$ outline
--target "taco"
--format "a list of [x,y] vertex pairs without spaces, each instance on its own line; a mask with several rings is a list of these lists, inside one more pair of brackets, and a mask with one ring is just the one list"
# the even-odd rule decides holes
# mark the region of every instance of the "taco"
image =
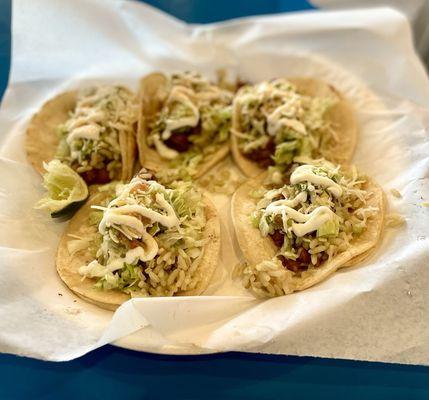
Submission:
[[198,73],[186,72],[169,76],[159,73],[152,73],[141,80],[140,89],[140,98],[141,112],[137,139],[141,165],[162,173],[164,179],[197,178],[201,176],[229,153],[229,135],[231,120],[233,93],[212,84]]
[[244,174],[249,177],[255,177],[268,169],[273,173],[287,169],[296,157],[324,158],[336,163],[346,163],[351,160],[357,139],[357,127],[352,108],[340,93],[330,85],[317,79],[296,78],[292,79],[278,79],[241,87],[234,99],[231,135],[231,147],[234,160]]
[[246,260],[241,270],[244,286],[254,292],[257,296],[266,297],[279,296],[308,288],[323,280],[340,268],[363,262],[375,248],[379,242],[383,227],[385,207],[383,190],[369,178],[358,173],[354,166],[348,169],[320,160],[310,164],[294,164],[290,175],[284,175],[284,184],[274,185],[265,183],[266,174],[249,180],[241,186],[233,196],[232,205],[232,216],[238,242]]
[[27,129],[26,140],[26,146],[27,158],[37,171],[44,175],[44,163],[57,159],[69,166],[78,173],[88,185],[105,183],[115,180],[130,180],[132,173],[136,150],[136,134],[138,115],[137,97],[128,89],[118,86],[101,86],[88,88],[80,91],[71,91],[60,94],[43,105],[40,111],[32,117]]
[[116,184],[115,193],[105,191],[95,194],[73,218],[59,244],[56,261],[58,273],[67,286],[77,295],[90,302],[107,309],[115,309],[122,303],[132,297],[159,296],[191,296],[201,294],[207,287],[217,264],[220,245],[220,226],[216,209],[208,199],[193,187],[190,182],[178,181],[165,186],[154,179],[152,174],[142,170],[127,184]]

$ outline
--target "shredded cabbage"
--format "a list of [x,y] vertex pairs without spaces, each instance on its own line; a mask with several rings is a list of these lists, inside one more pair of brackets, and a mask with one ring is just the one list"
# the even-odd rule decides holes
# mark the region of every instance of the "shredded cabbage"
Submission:
[[[79,271],[83,276],[97,278],[96,287],[104,290],[117,289],[136,296],[170,296],[178,292],[195,288],[199,280],[197,271],[205,243],[203,232],[206,221],[202,194],[196,190],[190,182],[178,181],[165,186],[154,180],[150,173],[141,172],[128,184],[117,186],[116,197],[105,207],[94,206],[103,213],[103,219],[99,226],[98,236],[101,240],[95,259],[90,263],[81,267]],[[141,210],[151,210],[145,214],[128,213],[114,214],[114,219],[106,219],[107,214],[128,206],[139,206]],[[165,225],[156,215],[167,216],[169,206],[174,212],[173,224]],[[134,230],[139,226],[144,227],[142,232]]]
[[[373,194],[366,190],[366,177],[358,174],[355,168],[348,172],[324,160],[315,160],[311,166],[301,167],[301,171],[311,171],[306,181],[275,185],[271,182],[264,192],[254,193],[258,200],[254,211],[249,217],[249,223],[260,230],[262,236],[275,235],[281,233],[282,243],[273,259],[257,265],[247,265],[243,270],[245,287],[252,289],[258,296],[273,296],[285,294],[293,291],[293,277],[304,277],[323,262],[348,249],[353,241],[367,229],[370,219],[375,217],[379,210],[375,207],[369,206],[368,201]],[[293,164],[291,182],[299,175],[293,173],[298,170],[298,164]],[[306,255],[303,259],[303,251]],[[327,185],[330,180],[331,186]]]
[[244,155],[248,156],[255,152],[266,149],[270,142],[274,141],[275,149],[272,156],[275,165],[282,166],[292,163],[295,156],[319,156],[324,151],[320,147],[332,140],[336,139],[329,123],[325,116],[326,112],[336,103],[336,99],[329,97],[324,98],[307,96],[300,94],[296,87],[285,79],[278,79],[270,82],[263,82],[252,86],[248,85],[241,88],[234,99],[233,108],[239,125],[232,133],[237,136],[239,148]]
[[[188,179],[197,173],[199,166],[207,157],[214,153],[228,140],[232,114],[232,93],[213,85],[206,79],[196,72],[186,72],[179,74],[173,74],[170,79],[169,96],[151,126],[147,140],[149,145],[155,147],[161,157],[170,160],[169,171],[165,171],[162,179],[172,181],[176,179]],[[178,134],[185,135],[186,146],[178,150],[171,147],[169,140]]]
[[74,168],[77,172],[81,173],[95,169],[106,169],[111,179],[119,179],[121,175],[122,162],[121,155],[121,147],[119,141],[119,135],[124,132],[128,134],[134,134],[134,125],[138,119],[138,105],[136,96],[126,88],[118,86],[100,86],[89,88],[80,92],[74,109],[65,123],[57,127],[57,133],[60,139],[57,149],[56,157]]

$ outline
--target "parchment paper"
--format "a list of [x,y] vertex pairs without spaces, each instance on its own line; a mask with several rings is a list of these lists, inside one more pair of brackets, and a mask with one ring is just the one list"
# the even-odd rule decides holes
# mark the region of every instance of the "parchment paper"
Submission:
[[[141,4],[121,1],[91,0],[58,1],[50,0],[21,0],[13,2],[13,46],[10,82],[0,112],[0,351],[50,360],[69,360],[109,342],[136,349],[164,353],[190,354],[234,350],[421,364],[429,364],[427,304],[429,249],[428,227],[429,210],[420,204],[429,200],[428,177],[429,156],[428,127],[429,81],[413,49],[408,23],[400,13],[386,8],[354,11],[304,13],[252,18],[205,26],[190,26]],[[126,84],[135,89],[140,76],[150,71],[196,69],[211,76],[219,66],[249,81],[282,76],[315,76],[325,79],[338,87],[355,106],[360,126],[360,138],[354,161],[360,169],[372,175],[385,189],[392,208],[406,217],[407,224],[399,229],[388,230],[376,255],[363,265],[337,273],[334,277],[306,291],[266,301],[256,300],[229,277],[240,256],[229,217],[229,197],[221,195],[213,196],[221,216],[223,241],[219,268],[206,296],[195,298],[153,298],[128,301],[113,314],[86,303],[70,293],[57,276],[53,262],[57,244],[65,225],[51,221],[44,213],[32,208],[42,194],[41,179],[26,162],[23,146],[25,127],[30,117],[48,98],[65,89],[102,81]],[[391,187],[399,190],[403,197],[397,200],[388,194]],[[223,167],[235,170],[228,159]]]

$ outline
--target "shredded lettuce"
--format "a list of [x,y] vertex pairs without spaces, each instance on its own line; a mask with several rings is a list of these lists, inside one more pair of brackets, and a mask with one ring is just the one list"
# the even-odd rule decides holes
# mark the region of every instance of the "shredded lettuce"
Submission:
[[[168,171],[163,171],[162,176],[164,180],[172,181],[176,179],[188,179],[196,174],[201,163],[228,141],[232,115],[232,93],[211,84],[207,79],[196,73],[185,72],[180,74],[175,74],[171,76],[169,96],[154,121],[147,138],[148,145],[155,147],[161,157],[171,160]],[[167,140],[177,134],[186,135],[191,145],[187,150],[182,151],[169,147]]]
[[328,221],[319,228],[316,233],[317,237],[323,237],[332,236],[336,237],[338,235],[339,231],[339,226],[338,219],[335,219]]
[[[284,295],[296,290],[296,278],[305,279],[334,257],[348,250],[355,239],[364,233],[378,212],[378,208],[368,204],[373,193],[366,189],[366,177],[358,173],[355,168],[345,170],[324,160],[313,160],[310,168],[294,164],[287,184],[283,183],[275,185],[271,181],[260,196],[249,222],[259,230],[264,237],[273,232],[278,236],[274,239],[277,245],[283,240],[274,257],[254,265],[248,264],[241,269],[244,286],[260,297],[271,297]],[[307,174],[311,169],[312,173]]]
[[263,82],[253,86],[248,85],[240,89],[234,100],[234,112],[239,122],[238,129],[232,132],[237,136],[239,149],[245,155],[264,149],[270,140],[274,140],[275,148],[273,159],[276,166],[287,165],[291,164],[295,156],[317,156],[319,152],[321,143],[326,144],[333,138],[329,123],[325,116],[329,109],[336,103],[335,99],[330,97],[322,98],[315,98],[301,94],[294,85],[284,79],[278,79],[271,82]]
[[290,141],[284,142],[276,146],[275,153],[273,158],[276,164],[290,164],[292,161],[296,152],[299,150],[299,145],[298,140],[294,140]]
[[123,268],[119,272],[113,273],[106,273],[103,277],[99,279],[95,285],[95,287],[99,289],[106,290],[118,289],[123,291],[129,293],[133,291],[139,290],[138,284],[142,270],[141,266],[125,264]]
[[126,88],[118,86],[100,86],[88,88],[79,92],[75,107],[71,112],[66,122],[57,127],[57,133],[59,137],[59,142],[56,153],[56,158],[74,168],[79,174],[94,169],[106,169],[109,174],[110,179],[116,179],[120,177],[122,168],[121,151],[119,140],[120,135],[124,133],[127,135],[134,134],[134,126],[138,118],[138,106],[136,96]]
[[[259,197],[255,210],[251,217],[251,222],[254,227],[257,223],[262,236],[266,236],[274,231],[281,231],[285,237],[286,243],[281,252],[283,256],[285,250],[298,256],[297,250],[301,247],[306,248],[312,255],[313,264],[321,254],[331,249],[328,257],[345,250],[353,238],[363,233],[367,227],[367,220],[377,212],[376,208],[367,206],[367,201],[372,194],[364,190],[365,177],[356,173],[345,172],[341,168],[323,160],[315,161],[311,169],[314,175],[326,178],[341,188],[341,195],[335,195],[324,186],[313,182],[283,183],[275,185],[276,189],[265,190]],[[306,233],[301,234],[298,225],[310,220],[309,214],[326,209],[324,216],[315,216],[309,226],[314,227]],[[313,248],[321,248],[317,253],[312,254]],[[300,200],[294,203],[294,200],[305,194]],[[322,218],[328,218],[324,223]],[[297,165],[291,169],[296,170]],[[270,181],[271,188],[274,183]],[[272,205],[273,201],[278,203]]]
[[[180,290],[186,290],[196,283],[195,271],[201,257],[205,243],[203,232],[206,223],[205,208],[201,193],[196,190],[190,182],[178,181],[165,185],[151,179],[149,174],[141,173],[128,184],[117,186],[117,197],[112,200],[107,207],[96,207],[99,214],[106,219],[106,213],[116,211],[118,207],[141,206],[153,211],[142,218],[132,210],[128,212],[116,214],[113,224],[103,226],[103,219],[99,226],[101,243],[99,243],[95,260],[79,269],[80,273],[84,276],[97,278],[96,287],[103,290],[116,289],[134,295],[172,295]],[[173,211],[176,222],[170,224],[153,220],[155,212],[164,216],[169,206]],[[142,245],[148,255],[150,246],[155,247],[157,251],[143,261],[138,257],[131,257]],[[137,217],[144,226],[144,239],[139,237],[135,231],[130,231],[130,226],[138,226]],[[135,234],[132,240],[126,237],[124,233]],[[89,216],[93,221],[100,216]],[[183,274],[190,277],[183,281]],[[153,239],[148,239],[147,234]],[[162,277],[168,277],[165,281]],[[130,223],[132,217],[134,222]]]

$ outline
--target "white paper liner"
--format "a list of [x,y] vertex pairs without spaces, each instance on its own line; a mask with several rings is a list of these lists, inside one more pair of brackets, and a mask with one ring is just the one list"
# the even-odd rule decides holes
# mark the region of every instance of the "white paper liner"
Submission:
[[[0,181],[0,351],[50,360],[65,360],[75,358],[105,343],[114,342],[125,347],[168,354],[194,354],[231,350],[316,356],[420,364],[428,364],[427,290],[428,286],[429,241],[427,237],[429,210],[419,205],[429,199],[428,178],[429,155],[427,102],[429,98],[429,82],[412,48],[408,25],[400,14],[385,8],[370,11],[292,14],[283,16],[252,18],[205,26],[189,26],[145,6],[129,2],[79,0],[69,4],[46,0],[36,2],[20,0],[13,4],[13,52],[10,82],[0,113],[1,142]],[[221,66],[245,79],[253,81],[280,76],[313,76],[327,80],[341,90],[356,108],[361,132],[354,161],[360,169],[374,177],[388,193],[391,188],[399,190],[403,197],[398,200],[387,194],[392,207],[407,219],[406,226],[387,232],[376,255],[359,267],[341,271],[323,283],[303,292],[265,301],[256,300],[237,283],[230,280],[231,271],[240,257],[229,215],[229,197],[215,194],[214,199],[221,215],[223,241],[218,273],[206,296],[197,298],[156,298],[133,300],[122,305],[114,315],[76,298],[61,282],[55,271],[54,258],[57,244],[64,225],[54,222],[32,207],[42,194],[41,179],[26,162],[23,147],[25,123],[47,98],[63,90],[96,82],[124,83],[135,89],[142,74],[159,69],[166,71],[196,69],[211,75]]]

